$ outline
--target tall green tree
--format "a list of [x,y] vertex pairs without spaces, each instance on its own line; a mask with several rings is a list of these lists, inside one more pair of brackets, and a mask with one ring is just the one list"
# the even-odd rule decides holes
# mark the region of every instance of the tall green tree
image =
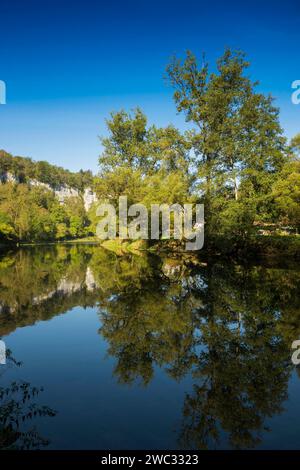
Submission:
[[103,151],[99,159],[100,172],[99,177],[95,179],[94,187],[100,200],[108,200],[116,204],[120,195],[127,195],[129,204],[142,202],[148,205],[152,203],[169,203],[187,201],[193,181],[189,170],[190,164],[190,144],[173,125],[158,129],[155,125],[147,126],[147,117],[138,109],[131,114],[124,111],[113,113],[107,123],[109,135],[102,139]]
[[297,135],[292,138],[290,145],[292,151],[295,155],[300,156],[300,133],[297,134]]
[[285,157],[285,143],[278,117],[279,111],[273,104],[273,99],[255,91],[256,84],[245,73],[249,65],[242,52],[227,49],[221,58],[217,61],[216,70],[210,73],[208,64],[204,61],[199,67],[195,56],[189,51],[184,61],[174,58],[167,68],[169,79],[175,89],[174,98],[178,111],[184,113],[188,122],[192,124],[192,129],[188,134],[195,157],[194,163],[196,167],[199,186],[199,194],[206,206],[206,230],[209,234],[211,225],[217,226],[218,223],[212,224],[213,215],[225,209],[230,199],[241,200],[240,190],[243,186],[243,198],[256,198],[257,207],[262,201],[262,197],[266,190],[270,190],[274,173],[282,167]]

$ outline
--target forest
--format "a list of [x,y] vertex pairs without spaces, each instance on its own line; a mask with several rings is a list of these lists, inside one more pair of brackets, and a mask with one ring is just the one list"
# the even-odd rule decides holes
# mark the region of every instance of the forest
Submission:
[[[300,133],[288,143],[280,124],[280,110],[275,106],[274,99],[257,91],[257,84],[248,77],[247,72],[250,65],[243,52],[226,49],[213,68],[203,60],[200,64],[189,50],[183,59],[173,57],[166,69],[168,82],[174,89],[174,100],[177,112],[184,114],[189,130],[182,132],[172,125],[161,127],[148,123],[146,115],[138,108],[128,112],[124,110],[113,112],[107,120],[107,135],[101,139],[102,151],[99,160],[99,173],[93,176],[89,170],[73,173],[45,162],[34,162],[29,158],[13,157],[2,150],[0,154],[0,171],[2,175],[9,173],[17,180],[0,184],[0,241],[5,242],[33,242],[72,239],[95,235],[96,220],[95,207],[85,211],[81,195],[85,187],[91,187],[100,201],[109,201],[116,205],[120,195],[127,195],[129,204],[142,203],[147,207],[155,203],[203,203],[205,208],[205,246],[224,251],[241,247],[281,244],[284,237],[284,247],[288,239],[297,244],[299,250],[298,234],[300,226]],[[76,188],[80,195],[60,204],[50,190],[29,184],[32,179],[48,184],[52,189],[64,186]]]

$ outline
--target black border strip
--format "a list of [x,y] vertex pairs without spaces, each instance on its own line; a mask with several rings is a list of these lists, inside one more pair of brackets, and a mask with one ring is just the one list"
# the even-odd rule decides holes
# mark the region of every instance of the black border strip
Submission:
[[[174,456],[184,456],[185,464],[188,464],[190,468],[195,466],[197,459],[197,465],[201,465],[206,463],[223,465],[228,463],[245,467],[259,462],[268,464],[273,463],[286,465],[289,461],[299,465],[300,459],[300,451],[289,451],[265,450],[259,451],[255,450],[217,451],[205,451],[151,450],[147,451],[141,450],[101,450],[47,451],[16,451],[9,450],[5,451],[0,451],[0,459],[2,468],[4,463],[36,463],[36,464],[57,462],[66,463],[94,463],[98,466],[107,466],[103,461],[104,458],[109,459],[121,457],[135,457],[135,462],[131,469],[145,464],[146,460],[149,460],[149,455],[165,457],[165,461],[159,465],[167,464],[172,467],[171,461]],[[122,466],[129,469],[129,465],[123,463]],[[198,457],[189,459],[189,455]],[[152,459],[151,464],[154,464]]]

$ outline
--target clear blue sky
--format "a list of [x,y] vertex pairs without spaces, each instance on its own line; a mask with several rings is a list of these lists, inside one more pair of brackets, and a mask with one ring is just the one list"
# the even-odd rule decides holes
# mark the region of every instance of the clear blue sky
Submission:
[[252,0],[247,2],[186,0],[134,0],[62,1],[1,0],[0,80],[5,80],[7,87],[7,105],[0,105],[0,147],[14,154],[45,160],[75,170],[82,168],[97,171],[97,159],[101,149],[97,136],[105,134],[105,119],[111,110],[130,109],[139,105],[149,117],[149,121],[162,125],[173,123],[183,129],[185,125],[183,117],[177,115],[172,99],[172,91],[163,78],[166,65],[173,54],[182,55],[187,48],[200,56],[204,50],[207,58],[212,64],[227,46],[243,49],[251,62],[250,77],[260,80],[260,91],[274,94],[281,109],[281,121],[288,137],[300,131],[300,107],[291,103],[291,83],[300,78],[300,27],[299,0],[263,1]]

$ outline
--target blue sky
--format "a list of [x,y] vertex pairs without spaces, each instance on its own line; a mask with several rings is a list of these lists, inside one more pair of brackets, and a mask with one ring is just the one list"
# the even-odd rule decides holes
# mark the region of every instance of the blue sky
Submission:
[[207,58],[212,64],[222,53],[225,46],[243,49],[251,62],[250,76],[260,81],[259,90],[274,95],[281,110],[281,123],[289,137],[300,131],[300,107],[291,103],[291,83],[300,78],[300,27],[299,0],[235,2],[231,1],[159,0],[132,0],[64,1],[2,0],[0,5],[1,25],[0,56],[0,79],[7,83],[7,105],[0,105],[0,147],[12,153],[47,161],[75,170],[82,168],[97,171],[97,161],[101,148],[98,136],[106,134],[105,119],[112,110],[129,109],[140,106],[149,117],[149,122],[164,126],[172,122],[181,129],[185,128],[184,118],[177,115],[172,98],[172,90],[164,80],[165,68],[172,54],[182,56],[190,48],[199,58],[204,50]]

